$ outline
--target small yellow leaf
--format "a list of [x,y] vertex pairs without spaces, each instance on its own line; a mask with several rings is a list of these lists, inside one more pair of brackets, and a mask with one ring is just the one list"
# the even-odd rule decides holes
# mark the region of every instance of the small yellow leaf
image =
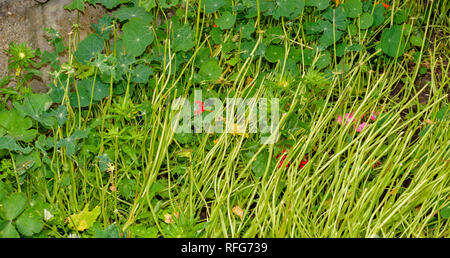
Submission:
[[239,216],[242,221],[244,213],[244,212],[239,206],[235,205],[232,209],[232,211],[235,215]]
[[79,231],[83,231],[92,227],[97,218],[100,214],[101,210],[99,206],[97,206],[91,211],[89,211],[88,206],[87,204],[85,207],[80,213],[69,216],[66,220],[69,224],[68,225],[69,228],[78,230]]

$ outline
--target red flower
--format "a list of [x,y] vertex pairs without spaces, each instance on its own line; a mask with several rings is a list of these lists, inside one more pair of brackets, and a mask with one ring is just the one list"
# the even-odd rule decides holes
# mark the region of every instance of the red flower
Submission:
[[[279,163],[278,168],[281,168],[286,157],[287,157],[286,150],[283,150],[283,153],[278,155],[276,158],[277,159],[281,157],[281,159]],[[307,158],[305,157],[301,162],[299,166],[300,169],[302,169],[308,162]],[[289,161],[288,164],[287,163],[286,168],[288,168],[289,167],[291,163]]]
[[196,103],[199,107],[199,109],[194,111],[194,114],[197,115],[203,113],[205,111],[204,106],[204,105],[203,101],[195,101],[195,105]]
[[[285,153],[286,153],[286,150],[283,150],[283,154],[282,152],[283,155],[280,161],[278,168],[282,168],[280,167],[282,166],[284,161],[287,156]],[[281,154],[279,154],[276,158],[278,158],[276,159],[280,158]],[[286,167],[287,168],[290,164],[289,162]]]
[[382,1],[382,5],[387,9],[391,6],[387,4],[383,2]]
[[219,27],[215,24],[212,26],[215,28]]
[[307,158],[305,156],[304,160],[301,161],[300,168],[301,170],[308,162]]

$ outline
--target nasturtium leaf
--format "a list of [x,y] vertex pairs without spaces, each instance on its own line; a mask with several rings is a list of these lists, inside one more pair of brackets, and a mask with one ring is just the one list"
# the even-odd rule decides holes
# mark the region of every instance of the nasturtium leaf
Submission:
[[210,32],[210,35],[212,39],[215,44],[220,44],[222,41],[222,31],[221,29],[217,27],[213,27]]
[[342,30],[346,30],[347,27],[350,22],[347,20],[347,16],[344,9],[343,5],[339,5],[336,9],[330,8],[329,7],[323,15],[324,18],[328,20],[332,24],[334,23],[337,29]]
[[299,48],[291,47],[289,50],[288,57],[297,63],[301,61],[302,57],[302,50]]
[[403,23],[407,20],[408,16],[408,12],[405,10],[399,10],[399,11],[395,13],[394,18],[394,23],[398,25],[399,25]]
[[275,8],[273,12],[273,18],[277,20],[281,17],[290,17],[295,11],[297,14],[297,10],[302,9],[303,9],[305,5],[305,1],[303,0],[275,0]]
[[183,51],[185,52],[194,47],[195,43],[194,38],[194,32],[188,23],[183,25],[178,27],[174,29],[172,36],[172,44],[173,50],[174,52]]
[[139,7],[139,5],[146,10],[144,11],[150,12],[155,6],[156,8],[156,1],[154,0],[132,0],[134,4],[135,7]]
[[268,43],[266,44],[272,43],[276,44],[280,43],[282,38],[284,37],[284,33],[281,27],[279,26],[271,26],[273,27],[268,28],[265,33],[266,38],[263,40]]
[[105,44],[103,39],[99,36],[95,34],[92,34],[88,36],[78,44],[78,47],[74,54],[74,55],[81,63],[85,63],[89,61],[97,55],[95,54],[102,52],[104,48]]
[[98,78],[96,78],[94,83],[94,77],[90,77],[87,79],[85,79],[79,82],[78,85],[79,89],[83,88],[87,90],[89,99],[92,97],[94,101],[99,101],[110,95],[110,85],[108,85],[104,83]]
[[219,80],[222,74],[222,69],[217,63],[217,61],[213,60],[214,61],[205,62],[201,67],[198,75],[201,81],[211,81],[215,82],[215,81]]
[[178,2],[181,0],[159,0],[158,2],[162,8],[166,9],[176,5],[180,3]]
[[76,214],[71,215],[68,219],[68,224],[69,228],[74,229],[78,231],[83,231],[92,227],[98,216],[100,215],[101,211],[100,206],[96,206],[92,211],[89,211],[88,206],[87,204],[84,209],[80,212]]
[[383,32],[381,36],[381,47],[384,53],[392,57],[396,57],[402,55],[404,51],[405,47],[405,40],[402,34],[402,27],[397,25],[394,25],[394,26],[390,28],[386,28]]
[[373,16],[369,13],[363,13],[360,17],[360,23],[359,25],[360,29],[367,29],[373,25],[374,20]]
[[112,29],[112,24],[113,18],[106,14],[102,18],[98,20],[98,24],[91,23],[91,25],[94,29],[97,34],[101,36],[104,40],[109,40],[111,35]]
[[202,0],[201,5],[202,3],[202,10],[204,9],[206,13],[211,13],[215,12],[220,8],[226,4],[226,1],[224,0]]
[[311,65],[314,59],[314,57],[315,53],[313,49],[304,49],[303,52],[302,60],[301,60],[304,65]]
[[18,217],[25,209],[27,205],[27,198],[25,194],[21,192],[17,192],[11,194],[4,199],[1,204],[2,204],[2,208],[4,215],[7,220],[11,221]]
[[315,64],[316,68],[319,70],[320,70],[328,66],[331,62],[331,55],[328,51],[324,51],[320,57],[317,60]]
[[256,47],[257,42],[255,41],[246,41],[241,44],[241,58],[245,59],[246,58],[250,57],[251,54],[255,47],[256,45],[255,53],[254,51],[254,56],[263,56],[265,53],[265,45],[260,43]]
[[224,30],[226,29],[230,29],[234,24],[236,20],[236,16],[235,16],[231,13],[227,11],[227,12],[222,13],[222,16],[217,19],[216,18],[216,23],[220,28]]
[[254,22],[255,21],[249,20],[247,24],[243,25],[240,26],[240,30],[242,34],[242,38],[245,39],[252,39],[252,33],[256,32],[255,31]]
[[306,6],[316,6],[319,11],[322,10],[326,9],[329,6],[330,2],[329,0],[306,0],[305,5]]
[[353,24],[349,24],[348,29],[350,35],[353,36],[357,36],[359,32],[358,29],[358,28],[355,24],[351,23]]
[[422,46],[423,38],[423,34],[421,33],[416,33],[418,34],[414,34],[410,36],[410,41],[413,46],[420,47]]
[[80,88],[79,88],[74,92],[71,93],[69,97],[70,103],[71,106],[76,108],[81,107],[86,107],[90,105],[91,101],[90,95],[88,90],[86,88],[82,87]]
[[0,223],[0,237],[3,238],[19,238],[20,236],[19,234],[16,230],[12,222],[8,221],[2,221],[4,222]]
[[266,60],[272,63],[275,63],[279,61],[284,60],[285,56],[285,48],[281,46],[272,45],[268,46],[265,52],[265,56]]
[[[13,139],[26,142],[29,142],[34,139],[37,133],[37,130],[31,128],[33,124],[32,120],[30,118],[21,116],[15,108],[11,110],[5,110],[0,112],[0,137],[6,134],[10,135]],[[14,146],[9,140],[7,141],[3,138],[3,146]]]
[[84,12],[85,8],[85,0],[74,0],[68,5],[64,6],[64,9],[71,11],[72,11],[76,9],[82,12]]
[[373,24],[374,27],[378,26],[384,22],[385,20],[385,14],[386,8],[380,3],[375,6],[373,14],[374,19]]
[[363,50],[363,46],[359,44],[354,44],[350,46],[349,45],[346,49],[346,52],[355,51],[361,51]]
[[152,18],[151,14],[147,12],[144,8],[140,7],[131,7],[123,6],[118,10],[113,13],[114,17],[118,18],[121,22],[132,19],[133,18],[139,17],[146,21],[150,22]]
[[347,17],[354,18],[358,17],[362,12],[362,4],[361,0],[346,0],[344,3],[344,9],[347,16]]
[[132,0],[88,0],[89,2],[93,4],[100,4],[107,8],[108,9],[112,9],[116,7],[121,4],[130,2]]
[[131,20],[122,27],[124,32],[122,36],[123,42],[128,53],[134,56],[140,56],[145,50],[154,40],[154,35],[151,29],[151,25],[146,22],[142,18],[138,17],[138,18],[129,19]]
[[14,102],[14,106],[21,116],[25,117],[28,116],[39,122],[42,118],[42,114],[49,109],[53,102],[48,94],[25,94],[23,104],[17,103],[19,102]]
[[153,73],[152,68],[149,66],[144,64],[140,64],[134,69],[131,80],[134,82],[139,83],[147,83],[149,79],[149,78]]
[[334,34],[332,29],[331,27],[331,30],[329,29],[324,30],[323,34],[322,35],[319,39],[319,47],[322,49],[326,49],[330,46],[332,45],[339,40],[343,33],[342,31],[336,30],[335,30]]
[[27,236],[31,236],[34,234],[38,233],[42,230],[43,226],[42,218],[41,217],[38,212],[30,208],[23,212],[16,221],[16,226],[18,231],[24,235]]

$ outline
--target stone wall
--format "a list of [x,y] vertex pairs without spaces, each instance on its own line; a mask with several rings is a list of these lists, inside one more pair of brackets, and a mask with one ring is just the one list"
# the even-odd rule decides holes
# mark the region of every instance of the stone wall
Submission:
[[[42,52],[53,50],[51,45],[49,45],[45,37],[44,27],[52,27],[59,31],[63,37],[67,40],[68,34],[71,30],[72,26],[77,20],[77,11],[71,12],[64,10],[64,6],[73,1],[71,0],[0,0],[0,79],[7,74],[7,63],[8,59],[3,50],[7,49],[9,44],[13,41],[17,43],[27,42],[33,48],[40,48]],[[84,13],[79,18],[79,22],[81,26],[81,37],[86,36],[91,30],[90,23],[95,23],[105,14],[105,10],[99,6],[95,7],[91,6],[87,6]],[[50,78],[46,73],[42,80],[33,80],[31,84],[35,91],[45,91]]]

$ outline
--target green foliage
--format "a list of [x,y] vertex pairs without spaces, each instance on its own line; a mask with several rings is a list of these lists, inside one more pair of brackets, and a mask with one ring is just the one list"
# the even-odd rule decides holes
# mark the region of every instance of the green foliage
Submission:
[[122,37],[124,45],[128,53],[136,57],[141,55],[145,50],[152,42],[154,40],[154,36],[150,26],[143,18],[137,17],[138,18],[133,18],[128,21],[123,27],[123,33]]
[[381,47],[384,53],[392,57],[396,57],[400,56],[404,53],[406,44],[405,40],[403,36],[403,30],[401,26],[395,25],[392,27],[388,28],[383,31],[381,38]]

